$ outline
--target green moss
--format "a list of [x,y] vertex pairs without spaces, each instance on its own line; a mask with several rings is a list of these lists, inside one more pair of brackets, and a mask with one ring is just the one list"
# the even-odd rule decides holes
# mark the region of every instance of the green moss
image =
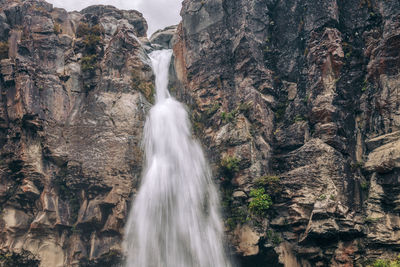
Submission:
[[265,193],[265,189],[263,188],[259,188],[251,190],[250,195],[252,198],[249,204],[249,210],[253,215],[261,217],[261,216],[265,216],[267,211],[270,207],[272,205],[272,201],[269,195]]
[[9,57],[9,46],[7,42],[0,42],[0,60],[3,59],[5,59]]
[[235,174],[239,171],[239,165],[240,161],[237,157],[233,156],[226,156],[222,158],[220,163],[220,167],[223,173],[224,174],[229,178],[233,178]]
[[400,267],[400,253],[399,255],[396,259],[390,260],[392,259],[378,259],[373,262],[372,265],[367,265],[367,267]]

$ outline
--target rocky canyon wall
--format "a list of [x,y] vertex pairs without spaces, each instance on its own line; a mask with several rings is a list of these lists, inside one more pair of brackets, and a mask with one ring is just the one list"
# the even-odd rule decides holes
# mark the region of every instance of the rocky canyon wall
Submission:
[[147,23],[138,11],[122,11],[110,6],[93,6],[78,12],[68,13],[43,1],[2,1],[0,11],[1,72],[0,121],[0,261],[11,264],[5,266],[33,266],[40,260],[40,266],[108,266],[120,258],[123,230],[131,197],[141,172],[142,156],[140,145],[145,114],[150,105],[153,92],[153,75],[145,51]]
[[[178,29],[178,40],[174,47],[177,95],[190,106],[195,130],[206,148],[220,186],[225,213],[225,222],[233,250],[242,266],[365,266],[380,258],[397,258],[400,241],[398,203],[399,199],[400,103],[400,5],[399,1],[352,0],[348,1],[270,0],[229,1],[225,0],[185,0],[181,11],[182,21]],[[261,213],[254,212],[254,199],[260,199],[256,192],[268,192],[273,204]]]
[[146,53],[151,49],[174,48],[174,59],[171,68],[170,91],[187,105],[191,113],[193,129],[205,148],[220,190],[229,249],[239,266],[366,266],[379,258],[395,258],[400,250],[399,184],[400,150],[400,2],[395,0],[183,0],[181,25],[157,32],[149,41],[146,35],[147,25],[140,12],[119,10],[110,6],[93,6],[78,12],[67,12],[42,1],[0,1],[0,264],[8,266],[111,266],[120,262],[123,231],[131,201],[136,191],[143,163],[141,145],[143,123],[154,93],[153,76]]

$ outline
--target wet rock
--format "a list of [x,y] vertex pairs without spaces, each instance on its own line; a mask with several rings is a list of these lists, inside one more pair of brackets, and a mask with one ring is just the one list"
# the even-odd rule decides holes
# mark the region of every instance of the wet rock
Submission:
[[155,44],[160,46],[164,49],[172,49],[174,45],[175,40],[175,36],[177,28],[177,25],[173,26],[171,26],[164,28],[166,29],[156,31],[150,38],[150,42],[154,45]]

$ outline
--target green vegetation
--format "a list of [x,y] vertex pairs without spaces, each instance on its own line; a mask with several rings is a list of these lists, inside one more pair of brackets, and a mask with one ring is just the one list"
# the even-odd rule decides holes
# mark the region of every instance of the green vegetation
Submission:
[[233,178],[235,174],[239,171],[239,167],[240,159],[234,156],[226,156],[222,158],[220,164],[223,174],[224,174],[229,178]]
[[318,201],[319,199],[321,201],[326,199],[328,197],[324,194],[322,194],[318,197]]
[[381,218],[371,217],[366,217],[364,220],[365,223],[372,224],[377,222],[381,220]]
[[9,54],[9,46],[7,42],[0,42],[0,60],[3,59],[5,59],[9,57],[8,52]]
[[234,111],[230,112],[222,112],[221,114],[221,118],[224,123],[226,123],[233,122],[236,115],[236,112]]
[[240,113],[244,115],[244,116],[248,116],[250,111],[253,104],[253,102],[245,102],[247,103],[242,103],[239,105],[233,110],[229,112],[222,112],[221,114],[221,118],[224,124],[225,123],[233,122],[236,116]]
[[267,230],[266,232],[266,236],[269,241],[276,246],[278,246],[282,241],[282,239],[279,234],[275,232],[272,230]]
[[275,117],[278,122],[282,120],[283,120],[286,110],[286,109],[288,105],[289,104],[285,101],[286,102],[280,102],[277,106],[277,108],[275,112]]
[[5,267],[38,267],[40,262],[40,261],[36,259],[33,255],[33,254],[28,251],[24,250],[23,249],[20,253],[10,252],[0,252],[0,266]]
[[352,162],[350,166],[352,170],[354,170],[358,169],[363,168],[365,163],[363,161],[359,161],[355,163],[353,163]]
[[76,32],[76,36],[82,38],[84,46],[84,51],[81,63],[83,72],[88,72],[93,75],[97,66],[98,57],[97,48],[101,43],[102,38],[103,30],[99,24],[95,25],[91,27],[86,23],[80,23],[77,28]]
[[310,97],[310,94],[307,94],[303,100],[303,102],[306,106]]
[[306,121],[306,118],[301,115],[299,115],[299,114],[295,116],[294,121],[295,122],[299,122]]
[[97,57],[96,55],[88,55],[81,58],[81,67],[82,71],[86,72],[87,71],[91,71],[95,70],[96,67]]
[[80,23],[77,28],[76,35],[78,37],[82,38],[85,45],[86,52],[89,54],[93,54],[96,53],[96,47],[100,44],[101,40],[101,36],[102,36],[104,32],[102,28],[99,24],[97,24],[91,27],[86,23]]
[[367,265],[367,267],[400,267],[400,253],[399,255],[396,259],[392,260],[388,259],[378,259],[373,262],[372,265]]
[[249,219],[248,215],[247,208],[246,206],[242,206],[240,202],[236,201],[234,201],[233,196],[233,189],[232,187],[228,185],[227,187],[222,187],[222,202],[221,202],[224,213],[226,216],[225,225],[231,230],[233,230],[238,224],[242,224],[248,221]]
[[365,92],[368,88],[368,81],[365,79],[363,82],[363,86],[361,90],[363,92]]
[[250,197],[253,197],[252,198],[249,204],[249,210],[253,215],[261,217],[266,215],[267,210],[269,209],[272,204],[272,201],[269,195],[265,193],[265,189],[263,188],[258,188],[250,191]]
[[214,103],[213,105],[209,107],[205,110],[205,115],[206,113],[207,118],[209,118],[213,115],[219,110],[220,106],[220,104],[218,103]]
[[250,111],[253,105],[253,102],[244,102],[246,103],[242,103],[238,106],[237,110],[238,112],[243,114],[243,115],[247,116],[249,115],[249,111]]
[[282,191],[283,190],[281,185],[280,182],[280,177],[278,176],[271,175],[267,175],[265,176],[260,177],[256,179],[255,180],[255,185],[257,185],[259,187],[266,188],[266,193],[270,195],[271,196],[278,196]]
[[364,191],[368,191],[369,187],[369,182],[365,181],[360,184],[362,185],[360,185],[362,190]]

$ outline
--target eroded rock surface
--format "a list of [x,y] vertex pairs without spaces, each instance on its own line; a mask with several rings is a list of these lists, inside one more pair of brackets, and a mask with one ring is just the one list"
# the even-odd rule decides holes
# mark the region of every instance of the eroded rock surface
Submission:
[[8,43],[9,56],[1,60],[0,133],[0,249],[4,255],[29,251],[40,261],[40,266],[96,266],[101,263],[111,266],[121,255],[122,236],[131,197],[135,190],[142,166],[142,155],[140,144],[144,119],[153,94],[153,74],[146,54],[139,39],[146,40],[147,23],[139,12],[119,10],[111,6],[91,6],[79,12],[68,13],[45,2],[36,1],[3,1],[0,13],[0,41]]
[[[349,1],[271,0],[228,1],[222,0],[184,0],[181,14],[183,19],[178,28],[177,42],[174,46],[176,80],[172,87],[178,88],[177,95],[189,105],[195,130],[207,150],[222,191],[226,225],[233,251],[243,266],[361,266],[378,258],[395,258],[398,252],[399,206],[399,124],[400,8],[399,1],[353,0]],[[280,176],[280,188],[272,197],[273,205],[264,216],[256,218],[249,210],[251,189],[259,188],[260,178]],[[238,168],[227,169],[227,158],[233,167],[237,161]],[[270,185],[263,185],[267,191]]]

